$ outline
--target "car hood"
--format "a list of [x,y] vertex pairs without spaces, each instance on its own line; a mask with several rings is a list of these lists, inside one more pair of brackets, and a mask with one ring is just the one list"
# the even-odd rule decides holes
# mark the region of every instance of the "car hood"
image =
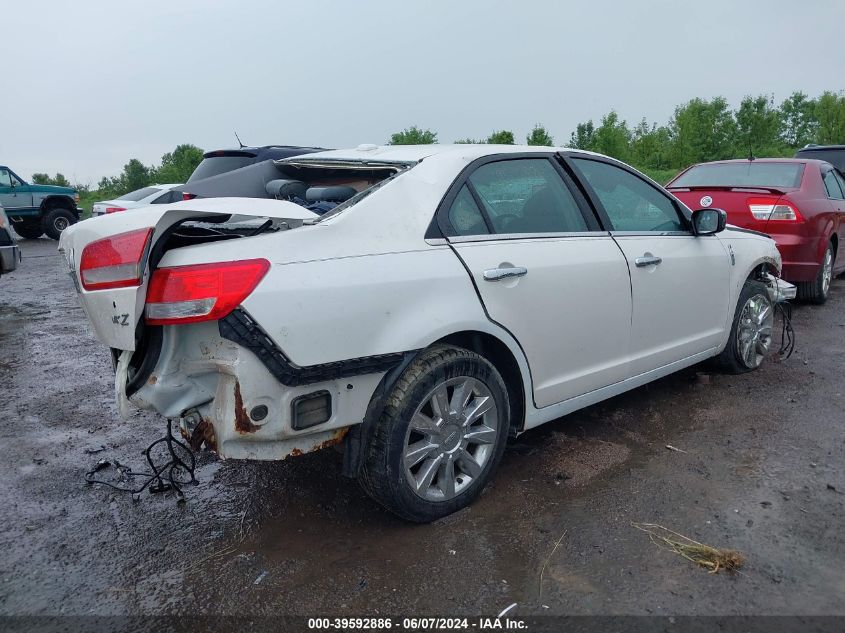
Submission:
[[29,184],[28,186],[32,192],[37,192],[59,194],[72,196],[77,193],[75,189],[71,187],[67,187],[51,185]]

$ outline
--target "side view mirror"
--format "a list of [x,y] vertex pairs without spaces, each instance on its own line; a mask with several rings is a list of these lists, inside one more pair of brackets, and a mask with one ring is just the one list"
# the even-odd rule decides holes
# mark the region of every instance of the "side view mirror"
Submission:
[[724,230],[727,223],[727,214],[724,210],[712,208],[704,208],[693,211],[692,218],[693,229],[696,236],[700,236],[716,234]]

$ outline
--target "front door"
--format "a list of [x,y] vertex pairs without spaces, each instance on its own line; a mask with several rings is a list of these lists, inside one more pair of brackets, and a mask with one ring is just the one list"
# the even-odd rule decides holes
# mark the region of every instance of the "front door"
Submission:
[[6,168],[0,167],[0,206],[2,206],[10,217],[18,215],[18,210],[27,214],[31,214],[32,196],[28,186],[17,178],[11,171]]
[[598,223],[582,198],[552,160],[545,156],[491,161],[481,165],[462,182],[456,183],[445,219],[450,242],[471,275],[490,318],[510,331],[523,348],[530,368],[535,406],[545,407],[623,380],[627,375],[631,311],[630,281],[625,258],[609,234],[598,230]]
[[569,158],[608,224],[613,238],[625,255],[630,273],[633,303],[631,346],[631,375],[637,375],[715,348],[722,340],[732,312],[729,302],[731,256],[716,235],[697,237],[692,232],[690,223],[676,202],[664,191],[633,172],[607,161],[590,157],[577,157],[573,154]]

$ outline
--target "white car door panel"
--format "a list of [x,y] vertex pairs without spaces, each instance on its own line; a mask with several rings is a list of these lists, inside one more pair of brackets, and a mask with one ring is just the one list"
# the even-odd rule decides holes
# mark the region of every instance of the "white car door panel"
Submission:
[[729,313],[730,263],[729,255],[717,236],[696,237],[691,235],[613,235],[626,257],[630,270],[633,300],[631,347],[631,375],[637,375],[716,347],[722,339]]
[[[459,243],[453,245],[471,274],[490,318],[510,331],[522,346],[529,363],[536,407],[545,407],[620,381],[628,375],[627,356],[631,319],[630,281],[624,257],[612,239],[606,234],[600,236],[558,237]],[[513,268],[526,270],[524,275],[493,279],[497,270]]]
[[633,303],[630,366],[631,375],[641,374],[715,348],[721,343],[730,315],[730,256],[717,236],[694,236],[689,218],[685,218],[678,203],[663,189],[630,170],[610,161],[587,157],[572,157],[571,162],[584,182],[589,194],[626,258],[630,272]]

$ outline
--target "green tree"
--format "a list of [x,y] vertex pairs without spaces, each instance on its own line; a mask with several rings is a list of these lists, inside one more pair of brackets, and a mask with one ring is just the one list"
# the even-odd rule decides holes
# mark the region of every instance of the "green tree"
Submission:
[[392,134],[389,144],[394,145],[409,145],[432,144],[437,143],[437,133],[426,129],[421,129],[416,126],[412,126],[399,132]]
[[625,121],[620,121],[618,115],[614,110],[603,117],[600,125],[595,130],[592,141],[594,151],[625,161],[629,159],[632,136]]
[[710,101],[697,98],[677,107],[670,125],[672,136],[672,166],[681,167],[696,163],[733,157],[737,130],[736,122],[726,100],[722,97],[717,97]]
[[580,123],[576,126],[576,130],[571,134],[569,146],[575,149],[588,150],[592,150],[593,148],[595,131],[593,121],[590,120],[585,123]]
[[526,141],[529,146],[554,146],[554,139],[541,124],[536,124],[530,133],[526,136]]
[[71,187],[70,183],[64,175],[58,172],[54,178],[45,173],[36,173],[32,175],[32,180],[34,184],[59,186],[66,187]]
[[146,187],[151,183],[151,175],[152,169],[144,165],[137,159],[132,158],[124,167],[119,180],[120,193],[125,193]]
[[805,93],[796,90],[781,104],[779,113],[780,125],[780,135],[782,142],[793,148],[800,148],[814,141],[817,132],[818,122],[815,116],[816,101],[809,99]]
[[816,142],[822,144],[838,144],[845,143],[845,96],[826,91],[818,98],[815,109],[815,117],[818,123]]
[[454,144],[482,144],[485,142],[482,140],[477,140],[467,137],[468,138],[459,139],[454,141]]
[[151,179],[159,183],[184,183],[203,159],[203,150],[193,144],[180,144],[171,152],[165,153],[161,159],[161,164],[151,175]]
[[754,98],[747,96],[743,99],[735,115],[738,134],[734,151],[735,155],[742,155],[769,156],[783,154],[783,149],[780,137],[781,120],[780,113],[774,106],[773,98],[762,95]]
[[651,126],[643,119],[632,131],[630,161],[635,166],[652,170],[665,170],[671,168],[671,136],[669,128],[665,126],[658,126],[655,122]]
[[505,130],[501,130],[499,131],[495,131],[487,138],[486,143],[491,144],[500,144],[511,145],[515,144],[515,140],[513,132]]

